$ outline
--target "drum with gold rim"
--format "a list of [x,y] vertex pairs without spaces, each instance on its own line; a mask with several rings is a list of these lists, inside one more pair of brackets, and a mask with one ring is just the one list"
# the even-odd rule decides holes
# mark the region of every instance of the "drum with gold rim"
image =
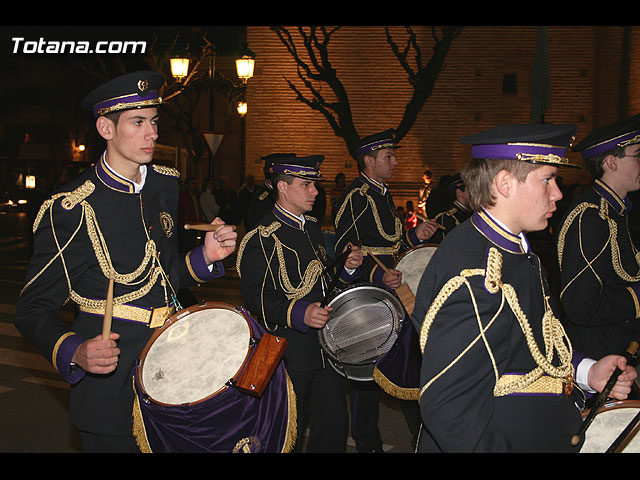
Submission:
[[155,331],[141,354],[133,373],[134,388],[136,396],[134,410],[134,433],[142,452],[289,452],[295,440],[295,398],[282,359],[286,340],[267,334],[262,328],[243,308],[221,303],[204,303],[177,311],[161,328]]
[[[602,406],[587,429],[584,435],[584,442],[579,453],[605,453],[614,443],[634,418],[640,411],[640,401],[636,400],[630,400],[618,401],[612,400]],[[621,453],[636,453],[640,452],[640,435],[636,435],[640,425],[633,430],[621,445]]]

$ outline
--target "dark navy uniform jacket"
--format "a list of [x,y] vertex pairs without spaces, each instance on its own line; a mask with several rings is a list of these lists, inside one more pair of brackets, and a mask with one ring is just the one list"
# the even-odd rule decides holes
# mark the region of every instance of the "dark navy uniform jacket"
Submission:
[[[262,322],[268,331],[287,339],[288,345],[284,355],[287,370],[311,370],[324,368],[326,364],[316,330],[303,323],[305,312],[310,303],[323,302],[332,278],[324,274],[324,269],[331,261],[325,247],[320,226],[315,218],[305,214],[304,222],[283,209],[276,203],[272,211],[263,217],[258,226],[244,237],[238,250],[237,268],[241,278],[242,297],[244,305],[254,317]],[[343,269],[340,273],[341,286],[358,278],[359,270],[350,275]]]
[[[18,302],[15,324],[23,336],[34,344],[71,385],[71,422],[82,430],[111,435],[130,435],[133,400],[132,370],[139,355],[151,336],[153,328],[162,324],[163,316],[152,318],[152,309],[172,306],[172,294],[182,288],[223,275],[222,263],[217,263],[211,271],[205,263],[201,245],[187,254],[178,254],[177,234],[178,192],[177,172],[170,168],[150,165],[146,167],[146,178],[141,193],[135,193],[133,184],[114,174],[104,162],[104,155],[96,165],[65,186],[44,203],[34,224],[35,234],[34,252],[26,276],[26,284]],[[72,355],[81,343],[101,334],[110,268],[116,270],[112,330],[120,334],[118,345],[121,351],[116,371],[108,375],[88,374],[71,364]],[[79,311],[73,324],[66,323],[57,312],[68,301],[76,302]]]
[[263,184],[255,191],[250,200],[246,218],[246,230],[247,232],[255,228],[263,217],[270,211],[271,211],[275,203],[273,193],[267,186]]
[[561,299],[567,321],[567,328],[575,348],[594,358],[610,354],[622,354],[632,341],[637,341],[640,337],[640,260],[629,231],[627,211],[632,207],[629,199],[621,199],[602,181],[596,180],[592,188],[588,189],[569,209],[558,232],[557,252],[561,271]]
[[471,211],[455,200],[449,209],[439,213],[432,219],[445,228],[444,230],[438,229],[429,240],[429,243],[440,243],[448,233],[449,233],[457,226],[464,222],[471,215]]
[[361,249],[364,256],[361,268],[363,281],[381,285],[384,272],[367,254],[371,253],[378,257],[387,267],[394,268],[398,254],[403,250],[422,244],[415,234],[415,228],[405,230],[402,222],[397,216],[394,201],[387,187],[376,182],[361,171],[358,178],[354,180],[336,204],[338,211],[335,218],[336,234],[336,242],[335,251],[339,254],[347,243],[358,240],[362,242]]
[[[420,334],[420,345],[423,352],[420,405],[424,425],[419,448],[420,452],[533,452],[578,451],[569,443],[582,421],[573,399],[564,397],[565,380],[574,376],[574,362],[583,358],[575,358],[553,309],[545,274],[538,257],[523,247],[519,236],[514,236],[495,223],[487,213],[477,213],[450,232],[432,257],[419,284],[412,320]],[[543,323],[552,327],[545,337]]]

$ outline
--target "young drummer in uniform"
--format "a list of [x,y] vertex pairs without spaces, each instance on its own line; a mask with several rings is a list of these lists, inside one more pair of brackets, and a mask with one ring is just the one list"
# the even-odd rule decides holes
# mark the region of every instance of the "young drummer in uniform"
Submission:
[[[284,355],[285,364],[297,397],[298,433],[296,451],[301,451],[307,413],[310,418],[307,452],[345,452],[348,422],[346,403],[345,380],[333,368],[325,358],[318,339],[318,332],[330,318],[330,309],[322,304],[329,294],[332,278],[325,273],[326,267],[333,276],[320,225],[314,217],[306,215],[312,208],[318,192],[314,183],[321,179],[319,165],[323,156],[298,157],[292,156],[273,160],[271,182],[274,188],[276,202],[271,212],[264,216],[259,225],[244,237],[238,250],[237,265],[240,276],[243,302],[250,312],[265,325],[266,330],[287,339],[288,345]],[[354,246],[337,273],[341,281],[348,283],[357,278],[363,255],[359,248]]]
[[602,390],[617,366],[623,370],[611,394],[617,398],[626,398],[637,372],[626,365],[625,357],[612,355],[595,362],[574,352],[555,311],[540,259],[530,251],[525,233],[545,229],[561,194],[556,182],[558,167],[567,166],[566,151],[575,133],[575,125],[542,125],[506,125],[463,138],[461,143],[472,144],[471,160],[462,173],[474,212],[470,220],[460,225],[447,235],[430,261],[418,287],[415,310],[412,317],[420,334],[420,345],[423,353],[420,402],[423,424],[419,445],[419,452],[535,452],[579,451],[571,442],[582,422],[578,405],[586,391]]
[[[99,87],[85,98],[82,107],[95,113],[97,132],[106,140],[106,149],[96,165],[65,186],[44,203],[34,223],[35,239],[34,251],[17,308],[15,323],[21,334],[36,346],[72,386],[70,419],[80,430],[84,450],[88,452],[118,452],[137,451],[131,430],[133,405],[132,368],[155,327],[161,326],[176,308],[175,295],[180,289],[223,275],[222,260],[235,250],[236,234],[229,225],[206,235],[205,242],[185,255],[178,252],[177,233],[178,196],[178,173],[174,169],[151,164],[158,133],[158,107],[162,102],[159,92],[165,77],[157,72],[142,71],[121,76]],[[101,334],[109,281],[112,270],[114,274],[112,334],[103,340]],[[57,311],[69,300],[77,303],[79,312],[72,326],[62,320]],[[212,223],[223,224],[219,218]]]
[[640,115],[593,131],[573,149],[582,153],[586,169],[594,180],[593,184],[568,210],[558,231],[557,244],[558,259],[561,270],[561,298],[566,318],[566,328],[576,349],[596,358],[610,352],[623,353],[631,341],[640,340],[640,257],[630,235],[628,212],[633,207],[627,193],[640,189]]
[[[408,248],[416,246],[430,239],[439,226],[430,219],[406,231],[402,220],[397,216],[394,201],[386,183],[391,177],[398,163],[396,155],[397,144],[394,130],[386,130],[362,139],[357,148],[357,156],[359,175],[351,184],[336,204],[337,212],[335,219],[336,233],[336,252],[340,252],[348,242],[361,241],[364,258],[362,268],[362,281],[384,286],[389,289],[396,289],[402,285],[402,274],[394,268],[398,254]],[[382,448],[382,441],[378,427],[379,401],[379,388],[376,382],[353,381],[351,385],[352,393],[352,409],[351,432],[359,452],[379,452]],[[411,389],[406,381],[393,378],[388,374],[385,379],[392,389]],[[413,417],[408,420],[411,429],[417,429],[418,417],[416,408],[408,408],[404,412]],[[374,255],[387,267],[388,273],[378,265],[370,255]],[[406,338],[407,344],[415,343],[417,353],[417,343],[411,341],[416,339]]]

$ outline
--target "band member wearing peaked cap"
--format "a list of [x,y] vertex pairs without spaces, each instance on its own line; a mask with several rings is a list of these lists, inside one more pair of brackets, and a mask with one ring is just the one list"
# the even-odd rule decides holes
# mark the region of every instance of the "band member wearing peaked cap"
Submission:
[[[159,93],[165,78],[158,72],[140,71],[121,76],[100,86],[86,97],[82,106],[94,114],[97,131],[106,140],[106,149],[95,165],[63,187],[43,204],[34,223],[35,239],[34,251],[17,308],[15,323],[22,335],[33,343],[71,385],[70,420],[80,431],[84,452],[123,452],[138,451],[132,432],[132,411],[133,407],[132,368],[155,327],[162,325],[176,308],[176,294],[180,289],[223,275],[224,271],[221,261],[235,250],[236,234],[229,225],[206,235],[204,243],[186,254],[179,254],[177,241],[178,173],[175,169],[151,164],[158,134],[158,108],[163,101]],[[109,281],[113,271],[113,318],[109,338],[103,339],[101,334]],[[66,323],[57,312],[69,299],[78,305],[78,313],[72,325]]]
[[526,233],[544,229],[561,195],[556,179],[558,168],[570,166],[565,154],[575,132],[575,125],[504,125],[461,139],[462,144],[471,144],[471,159],[462,172],[474,212],[470,220],[458,226],[446,236],[428,264],[418,288],[413,320],[420,334],[420,347],[423,353],[420,402],[423,424],[419,445],[419,452],[536,452],[579,451],[570,441],[583,421],[576,404],[584,404],[584,395],[602,389],[617,366],[624,370],[611,393],[617,398],[626,398],[636,375],[623,356],[609,355],[596,362],[573,351],[556,313],[540,260],[529,248]]
[[[404,228],[403,222],[397,215],[393,198],[386,182],[390,179],[399,162],[395,151],[401,147],[396,140],[395,131],[390,129],[361,138],[356,151],[359,175],[349,186],[336,204],[337,213],[335,218],[336,234],[336,252],[341,251],[347,242],[361,241],[364,257],[362,269],[364,281],[379,285],[389,289],[396,289],[402,285],[402,274],[394,268],[398,255],[406,249],[420,245],[430,239],[439,226],[431,220],[427,220],[408,230]],[[411,357],[412,349],[418,355],[416,338],[411,328],[407,328],[400,335],[397,345],[406,344],[408,348],[398,347],[399,354],[389,352],[377,365],[376,376],[382,380],[366,382],[358,381],[351,382],[352,400],[351,430],[358,452],[378,452],[382,450],[382,439],[378,427],[379,405],[379,390],[378,385],[382,384],[388,393],[417,390],[418,361],[414,369],[406,369],[395,361],[396,356]],[[403,403],[404,412],[412,434],[417,435],[419,420],[417,403]],[[387,273],[377,264],[372,255],[389,268]]]
[[566,315],[566,327],[575,347],[587,355],[598,357],[609,352],[624,352],[630,342],[640,340],[640,257],[630,234],[628,213],[633,205],[627,193],[640,189],[640,114],[620,122],[597,129],[575,146],[574,151],[581,152],[586,169],[593,178],[593,185],[570,206],[558,230],[557,251],[561,274],[561,299]]
[[[240,275],[243,303],[255,317],[261,321],[268,332],[284,337],[288,343],[283,358],[296,395],[298,426],[296,452],[302,452],[306,424],[308,419],[309,435],[306,451],[318,453],[341,453],[345,451],[348,425],[345,380],[333,368],[325,357],[317,334],[330,318],[330,309],[323,304],[333,283],[333,273],[320,226],[315,218],[305,214],[311,210],[318,192],[314,183],[322,178],[318,169],[323,157],[315,155],[306,157],[281,157],[273,160],[271,182],[275,196],[275,205],[243,239],[238,250],[237,269]],[[358,246],[354,246],[336,273],[343,284],[351,283],[359,277],[362,254]]]

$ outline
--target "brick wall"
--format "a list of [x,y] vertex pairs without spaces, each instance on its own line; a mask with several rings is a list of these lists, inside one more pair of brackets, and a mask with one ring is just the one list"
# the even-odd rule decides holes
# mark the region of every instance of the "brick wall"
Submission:
[[[415,197],[423,170],[430,169],[436,181],[441,175],[455,173],[468,158],[469,147],[459,144],[459,137],[503,123],[528,123],[530,112],[530,79],[538,30],[536,26],[466,27],[454,42],[434,90],[409,134],[400,142],[403,148],[398,151],[401,164],[390,183],[398,206]],[[294,62],[275,34],[268,27],[250,26],[247,30],[248,45],[256,54],[256,73],[249,83],[248,94],[249,111],[246,120],[246,171],[262,179],[260,156],[274,152],[293,151],[299,154],[321,154],[326,157],[322,169],[329,189],[336,173],[343,171],[350,181],[358,172],[341,138],[336,137],[324,117],[298,101],[286,82],[285,77],[300,86]],[[555,123],[577,123],[577,142],[593,128],[640,111],[640,101],[627,83],[623,53],[625,46],[633,50],[638,41],[632,36],[626,45],[623,27],[551,26],[548,30],[551,83],[551,104],[544,121]],[[397,126],[412,91],[405,75],[387,44],[382,26],[352,26],[343,28],[331,39],[330,58],[349,95],[356,127],[361,136]],[[430,28],[417,27],[425,60],[431,55]],[[565,182],[589,182],[584,170],[566,170],[562,172]],[[515,74],[517,88],[515,93],[503,94],[503,76]],[[393,36],[403,43],[403,29],[393,26]],[[640,68],[631,54],[631,79]],[[580,162],[579,157],[572,153],[572,160]],[[329,95],[326,86],[322,93]]]

